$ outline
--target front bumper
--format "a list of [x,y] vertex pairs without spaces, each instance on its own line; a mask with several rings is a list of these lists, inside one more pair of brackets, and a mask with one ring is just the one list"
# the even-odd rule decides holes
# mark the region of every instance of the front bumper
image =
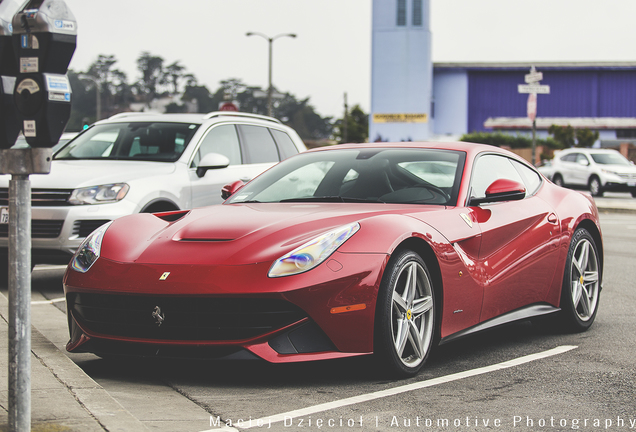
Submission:
[[[66,349],[73,352],[91,352],[101,355],[129,355],[159,357],[249,358],[257,357],[275,363],[292,362],[353,356],[372,352],[375,304],[382,273],[388,259],[384,254],[343,254],[336,252],[329,260],[307,273],[280,278],[267,278],[267,272],[271,263],[231,266],[196,266],[123,264],[100,258],[87,273],[82,274],[69,269],[64,278],[69,320],[70,339]],[[363,304],[364,308],[349,312],[334,313],[334,308]],[[165,280],[158,280],[167,273]]]

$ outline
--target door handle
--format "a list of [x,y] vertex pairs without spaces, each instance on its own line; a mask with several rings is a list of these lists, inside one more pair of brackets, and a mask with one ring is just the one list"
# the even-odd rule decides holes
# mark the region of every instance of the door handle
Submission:
[[550,213],[547,218],[548,222],[555,224],[558,222],[558,218],[556,214],[554,213]]

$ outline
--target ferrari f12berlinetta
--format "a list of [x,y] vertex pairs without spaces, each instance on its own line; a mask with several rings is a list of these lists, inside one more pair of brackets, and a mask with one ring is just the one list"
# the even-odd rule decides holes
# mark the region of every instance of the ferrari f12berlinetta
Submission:
[[413,375],[423,366],[433,347],[500,324],[550,315],[568,331],[585,331],[593,322],[598,309],[603,267],[602,238],[597,209],[591,196],[553,185],[524,160],[507,151],[491,146],[463,143],[374,143],[342,145],[308,151],[287,159],[245,185],[238,182],[223,189],[228,199],[221,205],[174,212],[125,216],[100,227],[80,246],[64,276],[70,331],[69,351],[113,355],[222,358],[231,359],[260,358],[270,362],[294,362],[374,354],[384,369],[402,375]]

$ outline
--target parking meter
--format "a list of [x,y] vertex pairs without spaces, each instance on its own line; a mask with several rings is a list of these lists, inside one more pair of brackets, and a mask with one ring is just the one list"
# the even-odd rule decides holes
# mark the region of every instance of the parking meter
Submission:
[[0,0],[0,149],[7,149],[14,145],[20,130],[13,100],[13,94],[17,70],[17,66],[12,45],[12,20],[14,15],[25,6],[27,0]]
[[63,0],[31,0],[13,17],[12,24],[13,29],[12,44],[18,70],[14,91],[14,99],[20,126],[27,141],[31,147],[51,147],[57,143],[70,117],[71,107],[71,87],[66,73],[76,46],[77,34],[77,25],[74,17]]

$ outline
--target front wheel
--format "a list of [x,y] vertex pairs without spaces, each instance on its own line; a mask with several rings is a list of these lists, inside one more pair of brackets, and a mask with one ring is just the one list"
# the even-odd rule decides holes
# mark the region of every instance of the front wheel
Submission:
[[432,348],[435,328],[435,294],[430,273],[426,265],[419,255],[411,251],[401,251],[392,257],[385,271],[378,295],[376,319],[375,352],[382,365],[388,369],[392,375],[407,376],[415,375],[423,366]]
[[599,197],[603,195],[602,187],[599,178],[594,176],[589,181],[589,188],[591,195],[595,197]]
[[563,281],[561,301],[562,316],[567,327],[574,331],[585,331],[592,325],[597,312],[600,292],[601,276],[600,260],[598,250],[594,240],[586,229],[578,228],[572,238],[567,258]]
[[553,177],[553,183],[558,186],[564,187],[564,183],[562,178],[561,175],[557,174]]

